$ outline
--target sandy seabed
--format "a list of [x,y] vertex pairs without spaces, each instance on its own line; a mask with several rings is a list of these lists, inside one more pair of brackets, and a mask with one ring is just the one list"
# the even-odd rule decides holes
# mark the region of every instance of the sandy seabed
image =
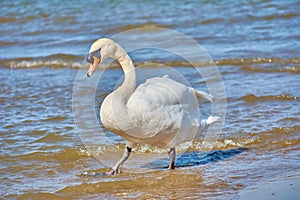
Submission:
[[295,200],[299,199],[300,195],[300,172],[296,175],[287,176],[281,177],[277,177],[267,182],[261,182],[254,186],[248,187],[242,190],[239,194],[240,199],[243,200],[263,199],[265,200],[269,199],[284,200]]

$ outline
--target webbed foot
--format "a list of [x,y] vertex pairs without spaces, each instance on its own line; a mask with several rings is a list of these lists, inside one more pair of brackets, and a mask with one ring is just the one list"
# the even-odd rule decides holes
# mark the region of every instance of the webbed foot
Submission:
[[111,170],[105,173],[105,174],[109,176],[114,175],[120,174],[120,170],[116,170],[112,169]]

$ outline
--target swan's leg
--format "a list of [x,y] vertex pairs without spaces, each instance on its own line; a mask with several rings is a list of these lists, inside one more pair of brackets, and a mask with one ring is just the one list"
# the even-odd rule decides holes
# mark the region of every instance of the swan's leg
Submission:
[[107,175],[112,175],[119,174],[122,166],[124,163],[129,157],[131,153],[132,148],[131,148],[126,145],[123,155],[119,161],[114,165],[110,171],[106,172]]
[[175,158],[176,154],[175,147],[174,148],[170,148],[170,152],[169,150],[168,154],[170,158],[170,164],[168,168],[169,169],[175,169]]

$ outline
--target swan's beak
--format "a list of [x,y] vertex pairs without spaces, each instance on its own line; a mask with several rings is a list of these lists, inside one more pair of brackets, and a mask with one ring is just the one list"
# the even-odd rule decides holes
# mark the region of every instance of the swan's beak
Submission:
[[90,66],[88,70],[87,76],[90,77],[94,72],[97,66],[100,62],[100,58],[99,58],[95,56],[93,56],[93,60],[94,60],[93,64],[90,64]]

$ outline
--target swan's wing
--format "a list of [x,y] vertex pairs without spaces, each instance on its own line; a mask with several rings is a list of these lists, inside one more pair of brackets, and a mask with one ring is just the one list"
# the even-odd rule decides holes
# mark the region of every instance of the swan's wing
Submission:
[[[208,101],[212,102],[212,100],[213,100],[211,95],[204,91],[197,90],[191,87],[188,87],[182,84],[171,79],[170,79],[168,75],[164,75],[164,76],[160,78],[156,78],[148,79],[146,83],[153,84],[160,84],[164,86],[165,87],[171,88],[176,90],[177,93],[179,89],[180,91],[181,89],[182,94],[186,95],[187,90],[188,91],[194,93],[195,96],[200,99],[201,98],[207,99]],[[176,94],[179,95],[179,94],[180,93]]]
[[154,78],[149,79],[143,84],[138,87],[129,99],[127,103],[128,112],[131,122],[134,122],[134,126],[131,130],[132,134],[141,138],[147,138],[156,136],[160,134],[165,136],[166,140],[174,138],[176,136],[177,140],[186,140],[189,135],[193,135],[199,124],[199,105],[194,91],[184,85],[166,77]]

